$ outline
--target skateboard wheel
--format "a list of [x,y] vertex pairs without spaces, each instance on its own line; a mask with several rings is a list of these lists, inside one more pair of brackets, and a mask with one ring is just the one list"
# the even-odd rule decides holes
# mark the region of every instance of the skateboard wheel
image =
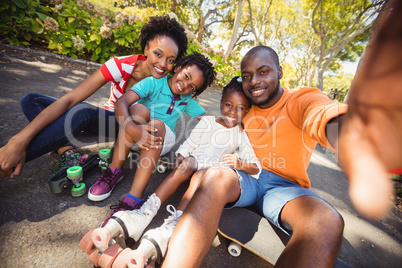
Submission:
[[129,251],[127,264],[129,268],[141,268],[145,267],[146,261],[146,256],[142,251],[138,250],[134,250],[130,252]]
[[112,268],[127,268],[128,266],[127,261],[128,263],[128,255],[132,250],[129,248],[125,248],[117,257],[113,263]]
[[100,254],[98,250],[95,251],[90,254],[90,255],[89,259],[92,264],[97,267],[99,266],[99,264]]
[[59,186],[60,190],[60,192],[68,192],[68,190],[71,184],[69,181],[65,180],[61,182],[60,182]]
[[240,245],[234,242],[231,242],[228,247],[228,251],[232,256],[236,257],[240,256],[241,252],[242,249]]
[[71,195],[74,197],[78,197],[83,196],[86,192],[86,187],[85,183],[81,183],[77,186],[73,185],[73,186],[71,190]]
[[79,245],[82,250],[87,254],[90,254],[97,250],[93,242],[91,237],[94,230],[95,229],[92,229],[84,235],[84,236],[81,240]]
[[111,149],[108,149],[107,148],[99,150],[99,158],[101,159],[101,163],[100,165],[102,169],[106,169],[107,166],[109,166],[109,160],[111,157]]
[[106,148],[104,149],[99,150],[99,155],[102,160],[106,160],[110,158],[111,156],[111,149]]
[[96,228],[98,229],[94,229],[91,236],[93,242],[96,247],[101,248],[105,248],[108,244],[111,238],[111,236],[110,231],[106,228]]
[[78,181],[82,180],[83,170],[81,166],[73,166],[67,169],[67,177],[72,181]]
[[123,250],[119,245],[115,243],[108,247],[101,255],[98,263],[100,267],[105,268],[111,268],[113,263],[118,256]]
[[165,165],[161,164],[158,164],[156,170],[157,168],[157,172],[162,174],[166,172],[166,168],[167,169]]

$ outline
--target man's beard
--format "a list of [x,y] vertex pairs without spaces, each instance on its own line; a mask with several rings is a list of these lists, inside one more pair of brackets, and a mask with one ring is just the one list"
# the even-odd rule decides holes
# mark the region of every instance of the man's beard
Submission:
[[259,107],[264,106],[269,103],[270,100],[279,92],[280,88],[280,81],[278,78],[277,86],[275,90],[268,95],[266,99],[262,100],[259,102],[257,102],[250,98],[251,104]]

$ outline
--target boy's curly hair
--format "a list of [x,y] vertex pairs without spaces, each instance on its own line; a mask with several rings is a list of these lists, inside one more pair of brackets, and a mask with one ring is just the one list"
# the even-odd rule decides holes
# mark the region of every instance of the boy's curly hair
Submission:
[[175,63],[175,70],[177,67],[184,68],[188,66],[196,65],[202,72],[203,73],[204,81],[203,85],[194,92],[192,94],[193,97],[200,95],[207,87],[211,85],[216,75],[216,72],[211,62],[203,55],[197,52],[193,52],[192,54],[185,56],[179,60]]
[[167,36],[173,39],[176,43],[178,47],[178,51],[177,60],[184,56],[187,50],[188,39],[184,29],[175,19],[172,19],[167,15],[163,16],[156,16],[150,17],[149,21],[142,27],[140,34],[140,43],[142,54],[149,42],[153,40],[158,36]]

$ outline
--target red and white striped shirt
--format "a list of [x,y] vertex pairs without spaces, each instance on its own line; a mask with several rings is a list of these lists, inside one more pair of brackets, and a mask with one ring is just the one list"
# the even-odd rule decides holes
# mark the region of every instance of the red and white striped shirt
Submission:
[[138,59],[145,61],[147,59],[142,55],[132,55],[130,56],[126,56],[116,57],[109,60],[102,65],[100,69],[106,81],[111,82],[111,88],[109,100],[106,102],[102,108],[112,111],[114,111],[114,105],[117,100],[124,94],[124,88],[127,82],[131,76],[135,68]]

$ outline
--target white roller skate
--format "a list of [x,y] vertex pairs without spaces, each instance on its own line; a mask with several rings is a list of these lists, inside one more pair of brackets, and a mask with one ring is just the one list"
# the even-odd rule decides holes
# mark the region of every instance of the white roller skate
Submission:
[[131,268],[142,268],[148,265],[154,266],[155,262],[161,263],[164,257],[167,250],[168,243],[179,220],[183,212],[181,211],[177,211],[172,205],[168,205],[166,210],[172,214],[165,220],[163,225],[155,229],[150,230],[146,232],[141,240],[139,247],[127,254],[128,258],[127,265]]
[[148,225],[156,214],[160,207],[161,203],[160,199],[153,193],[144,204],[139,209],[128,211],[118,211],[112,216],[104,227],[95,229],[91,235],[92,240],[94,244],[97,248],[103,248],[108,246],[109,242],[112,239],[119,236],[123,236],[124,239],[131,238],[137,241],[141,236],[143,232]]

